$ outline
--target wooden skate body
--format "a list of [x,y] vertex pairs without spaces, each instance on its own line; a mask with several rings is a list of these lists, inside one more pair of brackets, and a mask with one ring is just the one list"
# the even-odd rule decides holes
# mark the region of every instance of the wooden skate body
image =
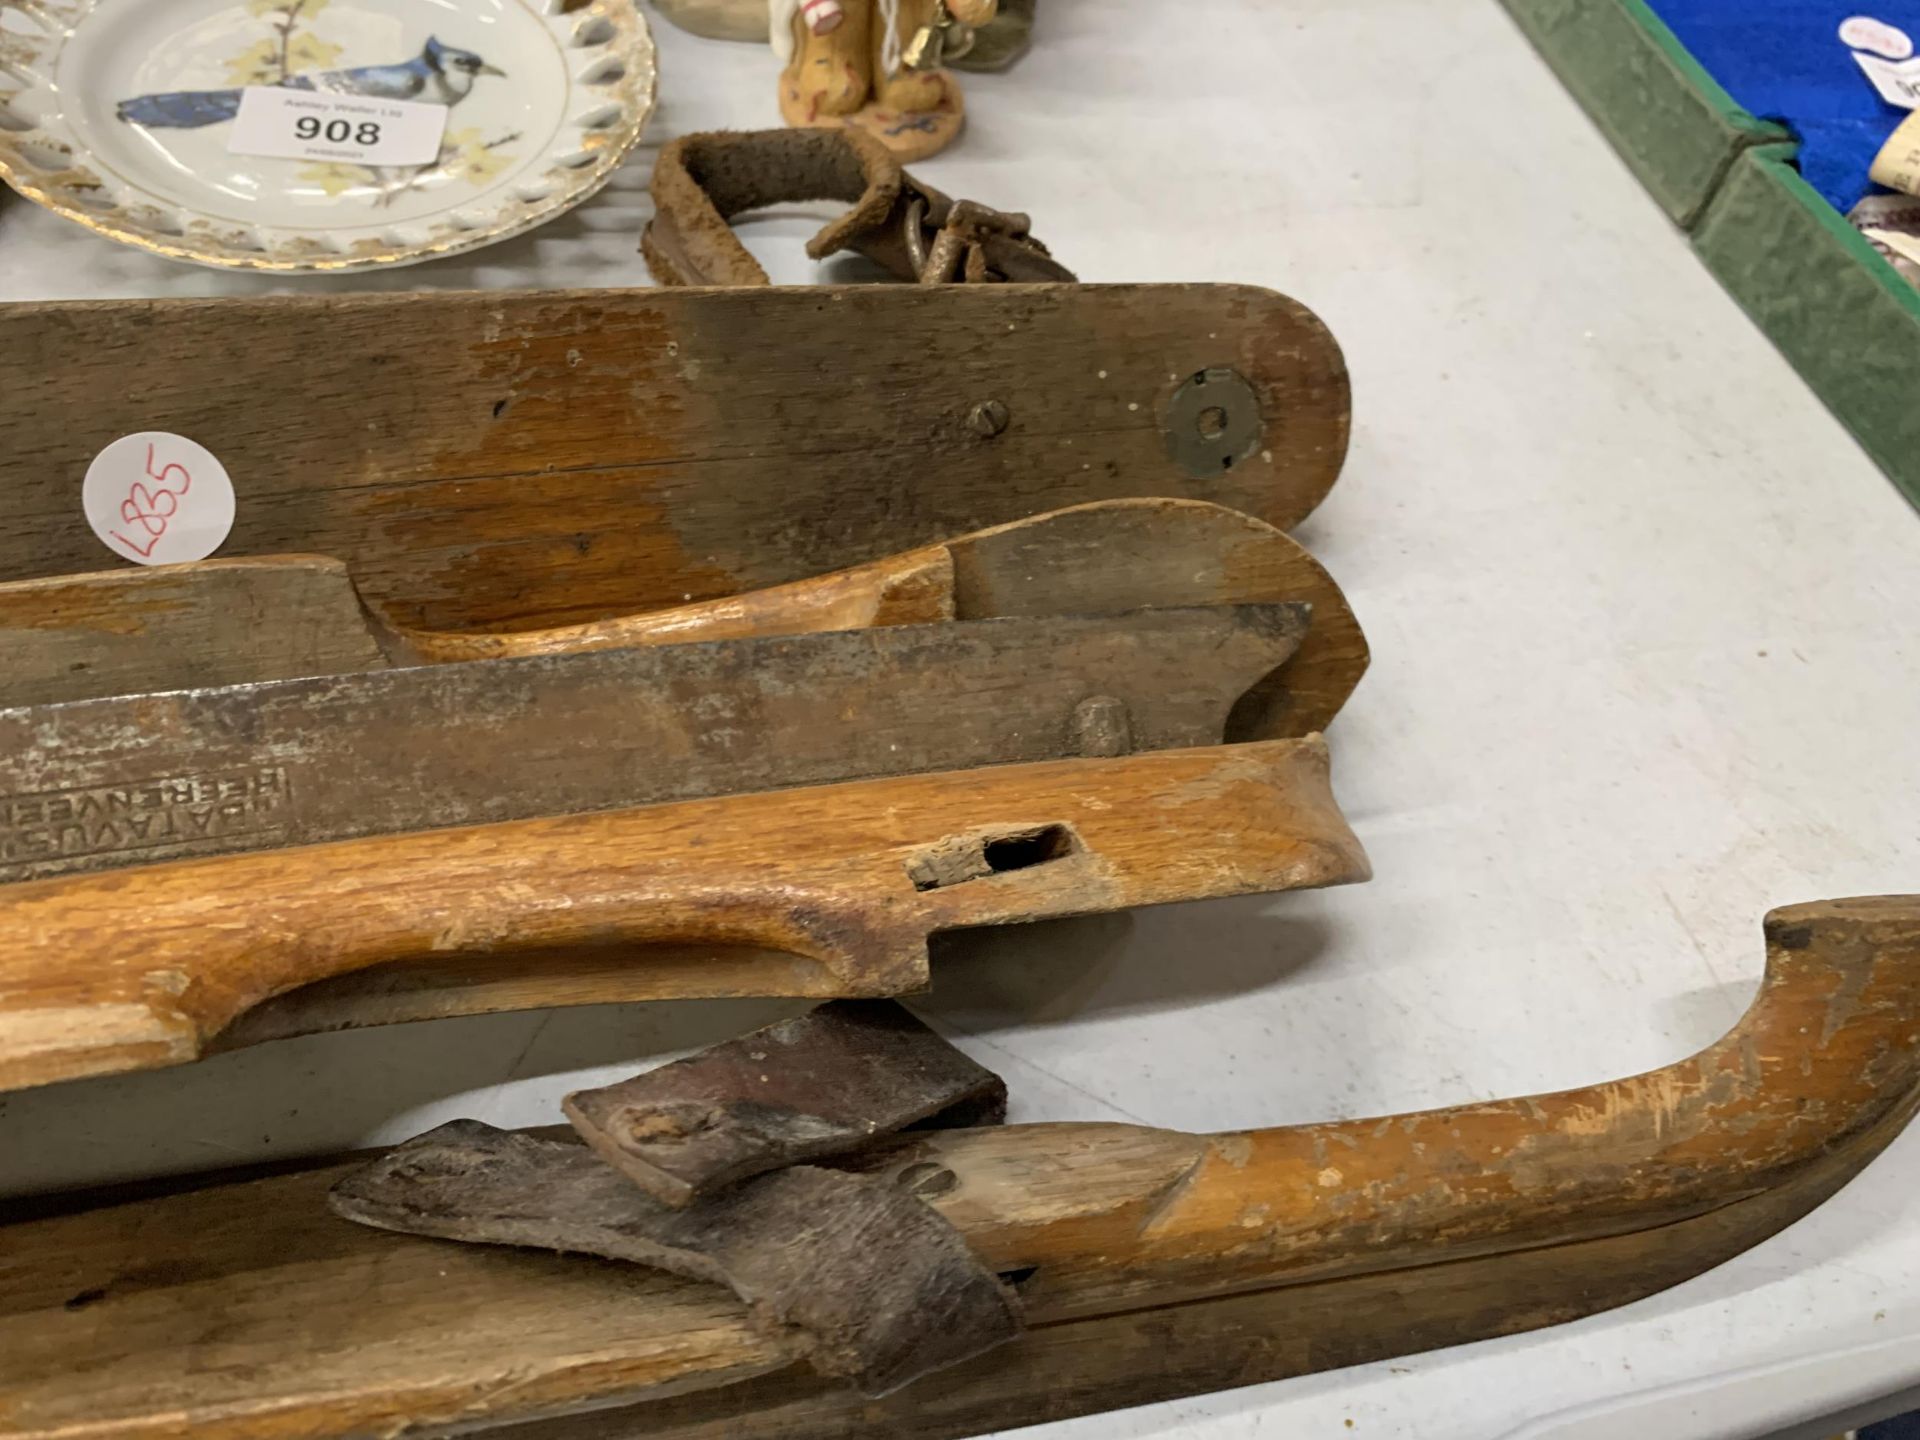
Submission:
[[[0,305],[0,391],[9,398],[8,444],[0,453],[0,583],[109,569],[115,557],[89,530],[75,497],[89,462],[117,437],[166,430],[206,445],[234,478],[238,514],[221,559],[304,552],[342,561],[370,607],[398,628],[447,632],[540,629],[683,605],[802,580],[1061,508],[1101,500],[1157,497],[1211,501],[1286,530],[1310,512],[1337,478],[1346,445],[1350,393],[1339,349],[1314,315],[1281,295],[1238,286],[873,286],[719,291],[662,290]],[[1182,387],[1224,369],[1244,379],[1245,453],[1195,462]]]
[[910,1135],[859,1165],[883,1173],[944,1168],[954,1182],[929,1199],[991,1266],[1016,1279],[1031,1329],[1018,1341],[875,1402],[821,1381],[719,1288],[598,1261],[394,1236],[352,1227],[327,1213],[323,1194],[348,1165],[16,1222],[0,1232],[0,1415],[18,1437],[315,1436],[401,1428],[420,1435],[491,1426],[515,1440],[657,1437],[957,1436],[1304,1373],[1559,1323],[1658,1291],[1736,1255],[1820,1204],[1903,1129],[1920,1098],[1920,897],[1795,905],[1768,917],[1768,975],[1750,1011],[1723,1040],[1678,1065],[1585,1089],[1410,1115],[1201,1137],[1120,1124],[1019,1126]]
[[320,1029],[533,1006],[739,995],[847,996],[908,994],[927,984],[926,938],[936,930],[1365,880],[1367,861],[1331,798],[1325,745],[1317,737],[864,781],[184,861],[0,886],[0,1089],[186,1062],[210,1050]]
[[319,556],[268,556],[0,583],[0,707],[348,672],[396,664],[437,663],[998,617],[1114,613],[1153,607],[1298,602],[1311,606],[1310,629],[1292,658],[1246,698],[1229,727],[1230,740],[1296,737],[1326,728],[1357,684],[1369,661],[1366,640],[1340,588],[1304,547],[1262,521],[1203,502],[1146,499],[1098,502],[1010,523],[839,571],[736,595],[563,625],[505,631],[415,629],[390,621],[382,606],[365,601],[344,563]]

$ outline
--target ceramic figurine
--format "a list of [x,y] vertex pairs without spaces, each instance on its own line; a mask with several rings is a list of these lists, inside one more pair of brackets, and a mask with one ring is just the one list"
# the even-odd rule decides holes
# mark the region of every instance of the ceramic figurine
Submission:
[[[769,0],[652,0],[657,11],[679,28],[708,38],[763,43],[768,39]],[[994,71],[1007,68],[1029,48],[1037,0],[999,0],[998,13],[991,23],[979,28],[974,46],[962,55],[949,54],[946,59],[954,68],[970,71]]]
[[975,27],[989,23],[998,11],[998,0],[774,0],[770,7],[770,39],[784,66],[778,86],[782,116],[791,127],[853,126],[876,138],[904,161],[936,154],[954,140],[964,123],[964,104],[957,80],[945,66],[972,46]]

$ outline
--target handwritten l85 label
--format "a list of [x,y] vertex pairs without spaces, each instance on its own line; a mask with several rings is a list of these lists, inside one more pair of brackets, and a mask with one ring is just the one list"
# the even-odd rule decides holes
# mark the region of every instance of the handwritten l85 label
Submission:
[[268,157],[336,161],[379,167],[402,167],[428,164],[437,160],[449,114],[446,105],[371,98],[275,86],[254,86],[245,88],[227,147],[230,153]]
[[155,565],[204,559],[219,548],[231,530],[237,508],[231,479],[215,455],[195,442],[167,432],[141,432],[116,439],[96,456],[84,477],[82,497],[84,513],[96,536],[116,554],[140,564]]

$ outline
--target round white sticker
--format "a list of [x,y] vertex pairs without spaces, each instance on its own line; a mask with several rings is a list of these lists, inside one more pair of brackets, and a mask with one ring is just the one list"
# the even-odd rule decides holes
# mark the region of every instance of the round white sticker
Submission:
[[214,454],[195,442],[167,432],[141,432],[116,439],[96,456],[84,477],[82,499],[84,514],[97,537],[114,553],[139,564],[152,565],[199,560],[213,554],[228,537],[236,513],[235,495],[229,475]]
[[1914,47],[1912,40],[1903,30],[1870,17],[1857,15],[1848,18],[1841,23],[1838,33],[1843,42],[1854,49],[1864,50],[1889,60],[1902,61],[1913,55]]

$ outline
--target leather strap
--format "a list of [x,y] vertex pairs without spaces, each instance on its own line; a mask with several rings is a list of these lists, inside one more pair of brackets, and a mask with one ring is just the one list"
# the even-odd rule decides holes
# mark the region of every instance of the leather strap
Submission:
[[955,282],[1073,283],[1077,279],[1028,233],[1029,218],[946,196],[909,176],[880,142],[852,129],[779,129],[754,132],[708,132],[677,138],[661,150],[650,185],[657,212],[643,234],[641,247],[653,276],[661,285],[766,286],[770,279],[733,233],[730,220],[754,208],[801,201],[840,200],[853,208],[821,230],[806,247],[815,260],[849,249],[865,255],[902,279],[928,284]]

